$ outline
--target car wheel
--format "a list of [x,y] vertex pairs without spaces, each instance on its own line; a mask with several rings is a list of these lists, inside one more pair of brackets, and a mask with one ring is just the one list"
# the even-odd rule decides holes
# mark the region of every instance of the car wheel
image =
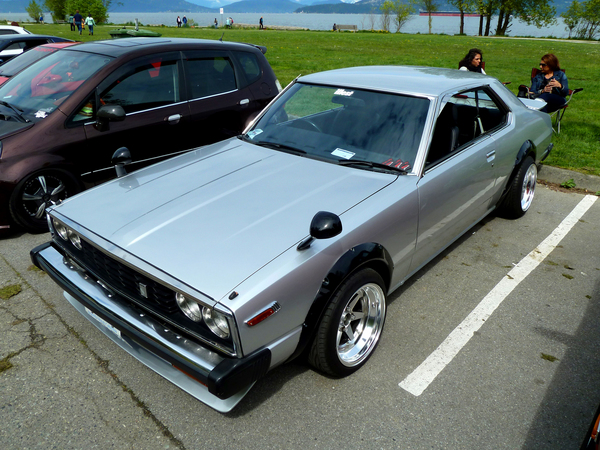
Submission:
[[327,374],[340,377],[348,375],[354,372],[364,365],[378,344],[385,321],[386,306],[385,285],[380,275],[372,269],[363,269],[352,276],[343,283],[330,302],[319,325],[308,356],[309,363],[317,369]]
[[532,157],[528,156],[520,166],[510,186],[507,194],[499,207],[499,214],[504,217],[514,219],[521,217],[527,212],[531,205],[534,197],[537,179],[537,168]]
[[60,203],[65,199],[78,193],[81,189],[76,179],[68,172],[61,170],[43,170],[28,176],[19,182],[12,194],[9,204],[10,212],[14,221],[28,232],[43,232],[48,230],[45,211],[47,207]]

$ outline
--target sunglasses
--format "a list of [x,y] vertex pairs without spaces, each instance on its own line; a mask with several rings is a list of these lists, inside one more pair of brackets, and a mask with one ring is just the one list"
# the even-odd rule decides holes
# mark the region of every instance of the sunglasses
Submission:
[[539,66],[544,67],[546,67],[548,65],[544,63],[540,63]]

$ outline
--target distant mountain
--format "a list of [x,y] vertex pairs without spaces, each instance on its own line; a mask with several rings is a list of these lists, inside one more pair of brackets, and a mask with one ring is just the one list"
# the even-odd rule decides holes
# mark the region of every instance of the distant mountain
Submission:
[[[343,13],[364,14],[378,9],[384,0],[361,0],[351,3],[355,0],[249,0],[233,3],[228,0],[122,0],[119,1],[114,0],[110,12],[208,12],[212,13],[218,12],[220,7],[224,7],[227,13],[288,13],[293,12],[316,13]],[[0,13],[25,13],[27,6],[31,0],[0,0]],[[554,5],[558,14],[567,10],[572,0],[554,0]],[[442,0],[439,4],[439,10],[457,10]]]
[[120,2],[114,1],[110,9],[110,12],[178,12],[195,12],[199,13],[208,12],[213,12],[218,11],[218,8],[210,8],[191,3],[184,0],[124,0]]
[[330,1],[326,4],[315,4],[308,6],[304,6],[296,9],[294,12],[299,13],[343,14],[367,14],[371,12],[379,12],[379,9],[385,0],[360,0],[355,3],[345,3],[341,2],[337,3]]
[[298,3],[287,0],[246,0],[230,4],[225,9],[226,14],[233,13],[291,13],[298,9]]

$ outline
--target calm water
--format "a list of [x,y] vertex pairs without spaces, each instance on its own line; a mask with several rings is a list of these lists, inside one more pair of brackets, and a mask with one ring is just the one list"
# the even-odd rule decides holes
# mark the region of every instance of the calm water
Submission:
[[[275,25],[282,26],[294,26],[306,28],[313,30],[328,30],[332,28],[333,23],[344,24],[355,24],[360,29],[380,29],[379,15],[345,14],[296,14],[244,13],[228,14],[226,7],[224,17],[210,13],[179,13],[175,12],[155,13],[111,13],[109,19],[112,23],[120,23],[133,22],[136,17],[143,24],[153,24],[176,25],[176,17],[186,15],[188,19],[192,19],[201,26],[207,26],[213,23],[215,16],[221,25],[229,14],[237,23],[254,24],[258,25],[259,17],[263,16],[265,26]],[[511,36],[558,37],[565,38],[569,34],[560,18],[557,25],[540,29],[515,20],[507,35]],[[432,33],[459,34],[460,17],[432,17]],[[401,31],[408,33],[428,33],[428,17],[413,16]],[[465,32],[469,35],[478,35],[479,18],[465,17]],[[2,16],[10,20],[23,21],[30,20],[26,12],[13,14],[3,12]],[[48,22],[51,18],[50,14],[44,14]],[[496,23],[494,19],[492,23],[494,28]]]

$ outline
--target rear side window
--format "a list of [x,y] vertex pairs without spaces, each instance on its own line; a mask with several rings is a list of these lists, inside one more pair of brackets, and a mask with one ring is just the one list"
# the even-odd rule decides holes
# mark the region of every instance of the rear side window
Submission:
[[18,32],[14,30],[8,29],[0,29],[0,35],[18,34]]
[[254,82],[261,77],[261,67],[255,54],[246,52],[235,52],[236,56],[245,75],[246,79],[249,84]]
[[25,42],[14,42],[5,48],[5,50],[16,50],[21,49],[25,47]]
[[197,99],[233,91],[237,89],[235,73],[233,66],[230,59],[225,57],[207,57],[187,60],[187,65],[188,75],[190,79],[191,93],[192,99]]

